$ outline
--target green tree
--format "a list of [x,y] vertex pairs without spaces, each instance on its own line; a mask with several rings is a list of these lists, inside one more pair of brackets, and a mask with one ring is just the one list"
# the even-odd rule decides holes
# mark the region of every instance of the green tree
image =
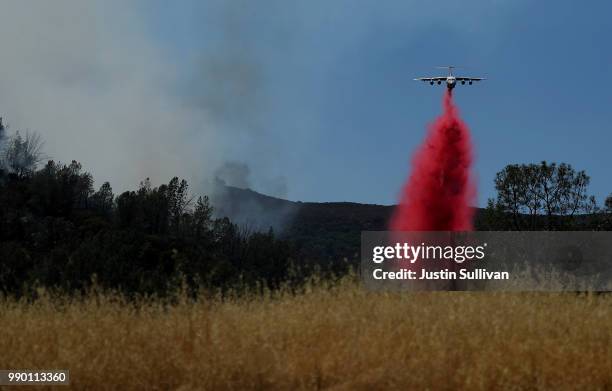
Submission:
[[110,217],[112,211],[114,199],[114,195],[111,186],[109,182],[104,182],[100,189],[91,196],[91,207],[101,215],[106,217]]
[[180,234],[182,227],[182,223],[183,217],[192,200],[189,195],[188,190],[188,183],[184,179],[180,181],[177,177],[173,177],[165,189],[168,202],[169,230],[175,234]]
[[66,217],[70,216],[75,209],[86,209],[88,206],[89,199],[93,191],[93,179],[90,173],[82,171],[80,163],[74,161],[69,165],[64,165],[50,161],[40,170],[35,172],[28,180],[31,197],[31,206],[39,215],[60,216]]
[[208,235],[211,231],[213,222],[212,221],[213,209],[210,204],[208,196],[204,196],[197,199],[195,207],[193,213],[193,226],[192,231],[196,238],[201,238]]
[[612,194],[611,194],[605,199],[603,208],[602,208],[601,212],[603,216],[602,229],[607,230],[612,230]]
[[607,214],[608,213],[612,214],[612,194],[611,194],[605,199],[604,206],[604,210]]
[[587,194],[587,189],[591,178],[583,171],[576,171],[571,165],[564,163],[548,163],[544,161],[539,164],[515,164],[506,166],[503,170],[497,173],[495,180],[495,186],[497,193],[496,199],[489,201],[486,215],[489,220],[489,225],[498,225],[509,217],[511,222],[505,226],[515,229],[560,229],[572,223],[575,215],[581,213],[590,213],[596,210],[595,199]]

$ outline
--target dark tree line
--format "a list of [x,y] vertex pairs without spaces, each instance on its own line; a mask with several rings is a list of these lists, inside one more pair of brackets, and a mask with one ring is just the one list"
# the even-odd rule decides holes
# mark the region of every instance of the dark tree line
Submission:
[[576,171],[571,165],[564,163],[556,164],[543,161],[539,164],[515,164],[506,166],[502,171],[498,172],[495,179],[496,199],[489,199],[485,214],[485,228],[502,230],[612,230],[612,195],[607,198],[603,208],[599,208],[594,197],[588,194],[589,177],[585,171]]
[[[68,292],[84,292],[94,281],[103,288],[115,289],[127,294],[165,294],[186,283],[189,289],[269,288],[288,282],[298,284],[312,273],[343,274],[349,266],[339,258],[359,257],[358,231],[371,229],[376,216],[369,216],[369,223],[353,219],[346,209],[326,208],[323,217],[304,206],[297,226],[281,239],[272,232],[251,232],[234,224],[228,218],[213,218],[213,210],[207,197],[193,197],[186,181],[175,178],[155,188],[147,178],[136,190],[115,195],[110,184],[104,182],[96,191],[92,176],[76,161],[66,164],[49,161],[40,168],[42,142],[38,136],[30,133],[7,136],[0,120],[0,293],[22,295],[37,286],[53,287]],[[587,191],[590,179],[584,171],[577,171],[569,165],[543,162],[539,164],[509,165],[497,174],[495,182],[498,197],[490,200],[478,228],[490,230],[612,230],[612,195],[600,209]],[[328,256],[314,259],[312,253]],[[386,226],[381,216],[380,229]],[[372,214],[383,213],[372,208]]]
[[173,178],[166,184],[154,188],[148,180],[141,183],[137,191],[127,191],[115,197],[109,183],[104,183],[95,191],[93,177],[76,162],[65,164],[49,161],[41,169],[35,169],[41,158],[39,138],[33,134],[6,136],[0,124],[0,292],[7,294],[21,294],[36,286],[52,287],[71,292],[85,291],[94,280],[103,288],[116,289],[125,293],[156,294],[162,295],[186,282],[190,288],[276,287],[290,278],[291,263],[289,242],[277,239],[273,232],[247,232],[225,218],[214,219],[208,197],[193,198],[186,181]]
[[290,264],[290,248],[288,243],[277,239],[272,232],[245,232],[225,218],[214,220],[207,196],[191,199],[186,181],[174,178],[167,184],[153,188],[147,180],[135,191],[127,191],[115,197],[108,182],[94,192],[92,177],[76,162],[66,165],[50,161],[43,168],[27,175],[0,170],[0,289],[5,293],[18,293],[31,286],[39,285],[80,292],[88,287],[94,275],[100,286],[132,293],[162,294],[186,282],[193,287],[233,287],[239,284],[276,286],[288,279]]

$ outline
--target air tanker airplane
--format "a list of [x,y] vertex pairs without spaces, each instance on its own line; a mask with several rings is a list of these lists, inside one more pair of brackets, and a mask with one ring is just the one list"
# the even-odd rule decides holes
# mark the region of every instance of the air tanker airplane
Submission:
[[461,82],[463,86],[467,81],[470,86],[475,81],[485,80],[485,78],[471,77],[457,77],[453,75],[453,69],[457,67],[453,66],[445,66],[436,68],[443,69],[449,69],[449,76],[429,77],[424,77],[415,79],[413,80],[428,82],[432,85],[436,82],[439,86],[443,81],[446,82],[446,86],[450,91],[456,86],[457,82]]

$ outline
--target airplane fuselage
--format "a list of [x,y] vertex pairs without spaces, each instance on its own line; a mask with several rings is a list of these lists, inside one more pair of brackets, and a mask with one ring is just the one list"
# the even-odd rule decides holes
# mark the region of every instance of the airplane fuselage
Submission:
[[[453,76],[448,76],[446,79],[446,83],[447,89],[452,90],[456,85],[456,78]],[[439,80],[438,79],[437,84],[441,84],[442,82],[443,81]],[[434,83],[434,81],[430,81],[430,84],[433,85]]]
[[449,74],[447,76],[427,77],[423,77],[415,79],[416,80],[428,82],[432,85],[436,84],[440,85],[445,82],[447,89],[451,90],[455,88],[458,82],[459,82],[463,85],[467,84],[472,85],[474,81],[479,81],[484,80],[484,78],[476,77],[470,77],[456,76],[453,74],[453,70],[454,66],[446,66],[449,70]]
[[446,80],[447,87],[450,91],[451,90],[456,86],[456,78],[452,76],[448,76]]

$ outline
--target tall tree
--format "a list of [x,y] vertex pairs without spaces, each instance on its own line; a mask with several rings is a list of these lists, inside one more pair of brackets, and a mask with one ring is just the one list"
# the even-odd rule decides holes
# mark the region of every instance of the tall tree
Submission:
[[610,194],[606,199],[604,204],[605,212],[608,213],[612,214],[612,194]]
[[213,209],[209,202],[208,195],[203,197],[199,197],[196,203],[193,213],[193,232],[196,238],[200,238],[207,234],[211,233],[213,221],[212,221]]
[[603,210],[602,208],[603,219],[602,228],[605,230],[612,230],[612,194],[610,194],[605,200]]
[[188,183],[184,179],[179,182],[178,177],[173,177],[166,188],[166,197],[168,198],[170,231],[178,235],[181,229],[181,220],[192,200],[189,196],[188,191]]
[[591,213],[596,207],[593,197],[589,197],[587,190],[590,178],[584,171],[576,171],[571,165],[564,163],[549,163],[544,161],[539,164],[515,164],[506,166],[503,170],[497,173],[495,181],[495,187],[497,191],[497,199],[489,201],[489,216],[500,216],[499,213],[511,216],[513,229],[536,229],[540,228],[555,229],[561,228],[562,222],[570,221],[578,213]]
[[5,127],[3,123],[2,117],[0,117],[0,151],[2,151],[3,143],[6,135],[5,134]]
[[2,117],[0,117],[0,184],[1,184],[6,173],[5,167],[3,159],[4,151],[4,145],[6,137],[5,128],[5,127],[2,121]]
[[91,196],[91,205],[97,212],[106,217],[109,217],[111,214],[113,206],[114,196],[111,186],[109,182],[104,182],[100,189]]
[[36,133],[27,132],[24,138],[18,131],[17,133],[6,140],[6,144],[2,150],[2,156],[3,166],[9,171],[16,174],[20,178],[32,174],[39,163],[43,161],[44,157],[42,152],[43,142],[40,136]]

